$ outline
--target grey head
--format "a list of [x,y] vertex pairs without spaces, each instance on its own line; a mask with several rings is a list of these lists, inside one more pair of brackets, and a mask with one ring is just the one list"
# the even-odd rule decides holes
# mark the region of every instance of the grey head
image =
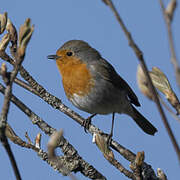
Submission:
[[86,62],[99,60],[101,57],[100,53],[89,45],[87,42],[80,40],[70,40],[63,44],[60,48],[60,50],[67,50],[72,51],[72,52],[74,55],[75,56]]

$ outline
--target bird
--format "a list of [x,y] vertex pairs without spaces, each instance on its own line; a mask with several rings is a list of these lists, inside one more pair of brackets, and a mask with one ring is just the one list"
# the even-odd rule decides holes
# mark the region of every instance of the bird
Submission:
[[119,75],[111,64],[101,56],[101,55],[96,49],[92,47],[86,42],[82,40],[69,40],[62,45],[57,51],[56,54],[47,56],[48,59],[54,59],[62,78],[62,81],[65,93],[69,101],[76,107],[81,110],[91,114],[91,115],[87,120],[85,127],[91,123],[91,118],[98,114],[103,115],[112,114],[112,124],[111,131],[109,135],[109,140],[113,135],[115,113],[121,114],[125,114],[131,117],[140,128],[146,133],[150,135],[154,135],[157,131],[157,129],[133,106],[140,106],[139,100],[136,95],[131,88],[123,78]]

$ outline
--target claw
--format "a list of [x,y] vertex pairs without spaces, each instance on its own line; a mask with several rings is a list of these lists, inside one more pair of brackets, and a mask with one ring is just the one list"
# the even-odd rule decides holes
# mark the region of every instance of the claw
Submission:
[[87,134],[87,129],[89,129],[89,126],[91,123],[92,118],[97,114],[93,114],[86,119],[84,120],[86,121],[84,121],[82,126],[84,127],[84,130]]
[[112,139],[112,134],[109,134],[107,138],[107,145],[110,146]]
[[86,119],[85,119],[84,123],[83,121],[84,130],[87,134],[87,129],[89,129],[89,125],[91,124],[91,118],[89,117]]

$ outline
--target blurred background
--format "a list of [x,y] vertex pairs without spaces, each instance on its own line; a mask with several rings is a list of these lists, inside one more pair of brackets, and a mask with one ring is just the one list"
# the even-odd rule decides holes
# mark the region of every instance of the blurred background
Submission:
[[[139,111],[146,116],[159,131],[154,137],[145,134],[134,122],[131,118],[125,115],[116,115],[114,134],[114,139],[122,145],[136,153],[139,151],[145,151],[145,161],[152,165],[153,169],[161,168],[166,174],[169,179],[178,179],[180,176],[179,165],[177,157],[158,112],[155,104],[143,96],[138,89],[136,81],[136,73],[138,61],[133,51],[129,46],[126,38],[109,7],[100,1],[82,0],[69,0],[39,1],[7,0],[1,2],[0,13],[8,12],[8,16],[16,27],[18,29],[24,22],[26,18],[31,18],[32,22],[35,26],[35,30],[28,46],[26,55],[23,65],[32,76],[48,91],[62,100],[62,102],[85,118],[90,115],[77,109],[66,99],[62,84],[60,75],[54,62],[47,59],[47,55],[54,54],[59,47],[66,41],[74,39],[80,39],[86,41],[100,52],[102,56],[110,62],[115,68],[118,73],[128,82],[139,98],[141,105]],[[143,52],[147,64],[150,71],[153,66],[159,67],[168,77],[175,92],[179,95],[179,90],[176,84],[173,66],[170,62],[170,55],[166,29],[161,10],[158,1],[137,1],[127,0],[125,1],[114,1],[116,7],[135,41]],[[39,98],[14,84],[13,87],[13,93],[49,124],[56,129],[63,129],[65,138],[78,150],[79,155],[92,165],[106,177],[110,180],[121,179],[128,179],[106,161],[102,154],[92,141],[92,135],[86,134],[81,126],[67,116],[51,107]],[[14,154],[23,179],[41,179],[45,180],[52,179],[70,179],[56,172],[47,164],[38,157],[32,150],[24,149],[10,142]],[[8,122],[19,136],[25,140],[24,135],[27,131],[32,140],[41,130],[32,125],[27,116],[24,115],[15,105],[11,104],[8,116]],[[7,154],[0,144],[0,155],[1,179],[11,180],[15,178]],[[173,24],[173,32],[177,55],[179,59],[180,38],[179,40],[180,25],[179,21],[180,17],[180,11],[178,7],[175,13]],[[111,126],[111,115],[102,116],[98,115],[93,120],[93,124],[109,134]],[[167,113],[168,120],[178,142],[180,144],[180,124]],[[129,162],[125,160],[119,154],[115,153],[116,158],[127,168],[129,168]],[[42,133],[42,149],[47,150],[46,144],[47,144],[49,137]],[[88,179],[79,173],[75,174],[78,180]],[[2,108],[3,96],[1,93],[0,98],[0,109]],[[13,69],[9,65],[8,70]],[[59,156],[62,153],[58,151]]]

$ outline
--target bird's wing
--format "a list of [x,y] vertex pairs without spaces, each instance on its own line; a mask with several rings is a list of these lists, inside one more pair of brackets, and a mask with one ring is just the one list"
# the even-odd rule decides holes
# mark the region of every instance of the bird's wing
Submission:
[[[136,95],[131,88],[126,82],[123,78],[120,77],[115,70],[111,64],[106,61],[106,60],[102,58],[95,62],[95,66],[93,67],[95,72],[102,78],[110,82],[115,86],[120,89],[124,90],[127,94],[127,95],[131,102],[132,103],[137,106],[140,106],[140,104]],[[92,63],[91,65],[93,65]]]

